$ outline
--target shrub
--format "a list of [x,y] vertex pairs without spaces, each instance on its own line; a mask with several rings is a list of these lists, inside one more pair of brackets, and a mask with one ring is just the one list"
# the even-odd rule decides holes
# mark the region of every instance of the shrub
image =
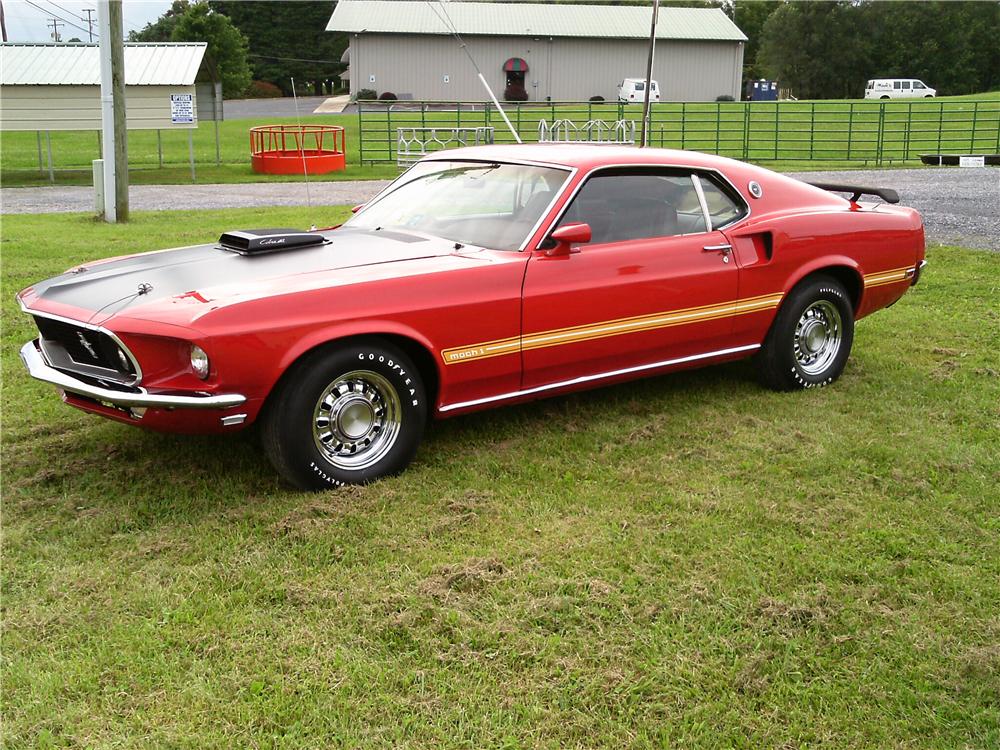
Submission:
[[277,98],[285,96],[282,91],[277,85],[266,81],[255,80],[251,82],[247,92],[248,97],[253,98]]
[[527,101],[529,97],[523,85],[515,84],[509,84],[504,91],[504,100],[518,102],[523,101]]
[[717,96],[716,101],[719,102],[730,102],[735,101],[734,97],[727,94]]
[[363,88],[357,91],[356,100],[373,100],[377,99],[377,92],[374,90],[366,88]]
[[378,98],[383,101],[390,101],[397,100],[397,96],[393,93],[388,91],[382,93]]
[[595,95],[595,96],[590,97],[589,101],[592,102],[604,102],[605,98],[604,97],[599,95]]

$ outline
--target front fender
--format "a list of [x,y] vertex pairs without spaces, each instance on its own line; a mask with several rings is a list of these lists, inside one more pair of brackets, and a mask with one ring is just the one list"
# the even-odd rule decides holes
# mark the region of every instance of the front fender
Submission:
[[[408,339],[425,349],[434,356],[436,348],[423,334],[411,327],[395,320],[371,320],[333,323],[313,330],[299,339],[285,351],[278,364],[279,373],[278,377],[303,356],[318,347],[334,341],[361,336],[395,336]],[[439,379],[443,375],[443,367],[439,357],[433,356]]]

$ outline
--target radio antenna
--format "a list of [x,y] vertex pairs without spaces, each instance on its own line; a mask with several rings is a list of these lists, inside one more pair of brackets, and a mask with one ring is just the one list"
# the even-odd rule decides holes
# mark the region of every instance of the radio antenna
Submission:
[[506,113],[495,96],[475,60],[469,51],[467,46],[449,17],[442,0],[437,0],[441,3],[440,14],[433,0],[426,0],[428,5],[443,24],[447,31],[451,32],[476,71],[479,79],[517,143],[521,145],[522,141],[517,131],[513,126]]
[[[298,128],[299,129],[298,138],[299,149],[302,162],[304,179],[307,201],[307,205],[311,212],[312,208],[310,188],[308,174],[307,163],[304,151],[304,145],[305,133],[302,128],[301,118],[298,103],[294,77],[290,77]],[[316,227],[314,223],[311,230],[315,230]]]

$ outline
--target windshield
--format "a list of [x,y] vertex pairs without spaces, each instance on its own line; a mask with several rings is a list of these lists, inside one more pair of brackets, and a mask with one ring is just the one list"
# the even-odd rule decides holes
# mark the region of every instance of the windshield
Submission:
[[568,176],[568,171],[546,167],[500,163],[445,161],[426,161],[417,164],[401,177],[396,187],[348,221],[345,225],[363,229],[401,228],[427,233],[463,244],[502,250],[519,250]]

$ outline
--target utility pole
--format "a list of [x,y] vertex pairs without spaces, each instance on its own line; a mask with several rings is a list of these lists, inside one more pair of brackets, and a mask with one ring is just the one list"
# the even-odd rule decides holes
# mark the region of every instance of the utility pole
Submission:
[[2,41],[7,42],[8,40],[3,7],[2,0],[0,0],[0,32],[2,32]]
[[641,131],[640,147],[646,147],[648,142],[650,95],[651,80],[655,49],[656,29],[659,0],[654,0],[652,10],[651,27],[645,85]]
[[96,9],[86,8],[81,10],[87,14],[87,18],[89,37],[89,42],[93,44],[94,38],[94,24],[95,22],[92,16],[92,14],[96,12]]
[[105,206],[105,221],[112,223],[127,221],[129,212],[128,197],[128,180],[125,99],[125,84],[122,0],[98,0],[98,14],[100,49],[102,128],[102,148]]
[[55,43],[59,43],[62,41],[60,35],[58,28],[66,25],[56,18],[51,18],[47,21],[47,25],[51,27],[50,36]]

